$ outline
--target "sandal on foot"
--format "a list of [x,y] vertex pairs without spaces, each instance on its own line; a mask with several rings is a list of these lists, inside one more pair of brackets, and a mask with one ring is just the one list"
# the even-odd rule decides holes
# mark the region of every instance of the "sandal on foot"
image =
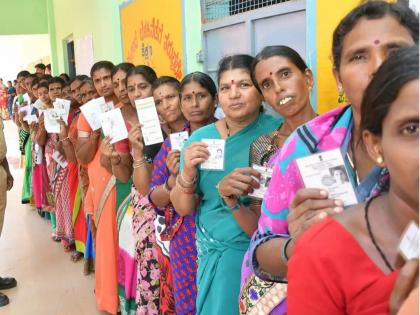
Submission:
[[71,254],[71,260],[76,263],[77,262],[81,259],[83,258],[83,254],[79,252],[75,251]]
[[0,307],[4,306],[8,304],[9,304],[9,300],[7,296],[1,293],[0,294]]

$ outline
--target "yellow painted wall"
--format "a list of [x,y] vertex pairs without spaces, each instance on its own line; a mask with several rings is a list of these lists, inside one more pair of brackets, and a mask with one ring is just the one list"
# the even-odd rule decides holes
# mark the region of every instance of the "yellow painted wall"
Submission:
[[338,106],[338,93],[334,77],[332,73],[333,66],[332,57],[332,37],[334,30],[343,17],[351,10],[359,4],[361,0],[341,0],[337,1],[325,0],[317,0],[316,17],[317,15],[317,32],[317,82],[318,90],[317,105],[318,113],[322,113],[332,109]]
[[149,1],[135,0],[121,9],[121,24],[124,60],[137,64],[145,64],[153,68],[159,76],[164,75],[169,75],[181,80],[183,76],[183,52],[182,7],[181,0],[159,0]]

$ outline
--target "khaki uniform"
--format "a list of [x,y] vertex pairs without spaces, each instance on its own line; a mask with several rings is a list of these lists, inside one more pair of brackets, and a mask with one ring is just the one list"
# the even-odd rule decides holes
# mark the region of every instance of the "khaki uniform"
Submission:
[[[3,166],[0,166],[0,236],[2,229],[3,225],[7,199],[6,200],[7,194],[7,175],[6,171]],[[0,118],[0,164],[6,157],[7,149],[4,134],[4,130],[3,119]]]

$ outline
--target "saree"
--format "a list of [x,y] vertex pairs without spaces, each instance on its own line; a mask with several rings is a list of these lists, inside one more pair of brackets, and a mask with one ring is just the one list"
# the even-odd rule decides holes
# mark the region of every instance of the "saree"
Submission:
[[[165,227],[161,235],[162,240],[169,242],[169,258],[167,272],[172,278],[172,287],[168,287],[173,297],[175,309],[171,311],[179,315],[192,314],[196,314],[196,300],[197,290],[196,281],[197,265],[196,261],[197,257],[196,241],[195,220],[194,214],[183,217],[179,216],[170,204],[162,210],[154,205],[157,214],[165,217]],[[159,152],[156,156],[153,163],[152,189],[156,186],[164,184],[166,180],[170,177],[170,173],[166,165],[166,160],[171,148],[170,138],[166,138]],[[188,125],[182,131],[189,131]],[[149,202],[153,203],[151,199],[149,194]]]
[[[249,167],[249,152],[251,143],[258,137],[275,129],[281,121],[261,113],[255,121],[232,136],[226,139],[224,166],[224,171],[204,170],[198,170],[198,184],[195,192],[202,196],[200,205],[196,212],[196,230],[198,261],[197,280],[198,289],[196,306],[198,314],[239,314],[238,301],[242,260],[249,244],[250,238],[237,223],[230,210],[224,208],[216,186],[224,177],[238,167]],[[221,139],[220,135],[214,123],[196,130],[191,136],[185,145],[185,147],[204,138],[211,139]],[[243,205],[249,205],[249,198],[245,196],[240,198]],[[181,170],[183,167],[183,153],[181,159]]]
[[[86,250],[86,245],[87,231],[86,220],[83,209],[82,196],[83,192],[81,187],[79,184],[79,164],[68,161],[68,178],[69,192],[70,208],[72,215],[71,221],[74,234],[74,240],[77,253],[78,252],[84,254]],[[70,125],[68,135],[74,148],[77,140],[77,120],[80,110],[78,109],[69,113],[68,125]]]
[[23,180],[22,193],[21,200],[22,204],[27,204],[31,202],[32,194],[32,157],[31,142],[30,133],[25,131],[22,127],[20,130],[20,136],[19,138],[22,145],[21,147],[21,151],[24,155],[24,171]]
[[118,245],[118,290],[120,305],[120,310],[123,315],[134,315],[136,312],[136,303],[135,299],[136,295],[137,266],[137,262],[135,258],[135,241],[132,223],[133,217],[133,209],[131,192],[132,186],[132,178],[126,184],[117,179],[116,185],[117,201],[118,208],[117,213]]
[[[93,159],[88,165],[89,189],[85,197],[85,211],[93,216],[97,228],[96,232],[95,263],[95,293],[97,306],[99,310],[108,312],[116,315],[118,307],[118,284],[117,280],[118,266],[117,262],[118,252],[116,210],[116,202],[115,177],[111,174],[100,163],[101,153],[99,149],[102,140],[99,138],[97,150]],[[93,132],[83,113],[80,113],[77,123],[77,129],[86,132]]]
[[[256,258],[256,248],[261,244],[275,237],[288,237],[287,218],[290,204],[298,190],[304,187],[295,159],[319,152],[340,148],[352,184],[359,202],[367,199],[378,181],[381,171],[380,167],[374,167],[361,183],[357,184],[357,178],[347,156],[348,147],[351,140],[351,133],[353,125],[353,118],[351,106],[337,108],[320,116],[297,128],[286,141],[281,149],[270,159],[274,166],[273,176],[268,189],[264,197],[257,231],[252,238],[250,246],[249,263],[252,267],[255,274],[263,280],[277,282],[287,282],[286,279],[270,275],[259,268]],[[277,314],[285,314],[287,302],[284,294],[276,307]]]
[[54,194],[52,190],[52,183],[54,179],[57,164],[52,157],[54,150],[56,141],[54,136],[58,136],[51,134],[47,134],[47,138],[44,149],[45,154],[46,166],[46,175],[45,180],[48,184],[49,189],[51,189],[52,203],[50,210],[50,216],[51,220],[52,232],[53,237],[56,237],[56,222],[55,205],[55,201]]

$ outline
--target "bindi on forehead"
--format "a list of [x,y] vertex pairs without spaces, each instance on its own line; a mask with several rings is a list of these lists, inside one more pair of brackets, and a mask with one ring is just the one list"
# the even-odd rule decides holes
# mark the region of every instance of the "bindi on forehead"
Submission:
[[374,44],[377,45],[381,44],[380,43],[380,41],[381,40],[378,39],[374,40]]
[[273,74],[273,72],[270,72],[269,75],[272,76]]
[[195,91],[193,89],[192,94],[195,94]]
[[236,81],[232,79],[231,82],[231,84],[234,84],[235,82]]

